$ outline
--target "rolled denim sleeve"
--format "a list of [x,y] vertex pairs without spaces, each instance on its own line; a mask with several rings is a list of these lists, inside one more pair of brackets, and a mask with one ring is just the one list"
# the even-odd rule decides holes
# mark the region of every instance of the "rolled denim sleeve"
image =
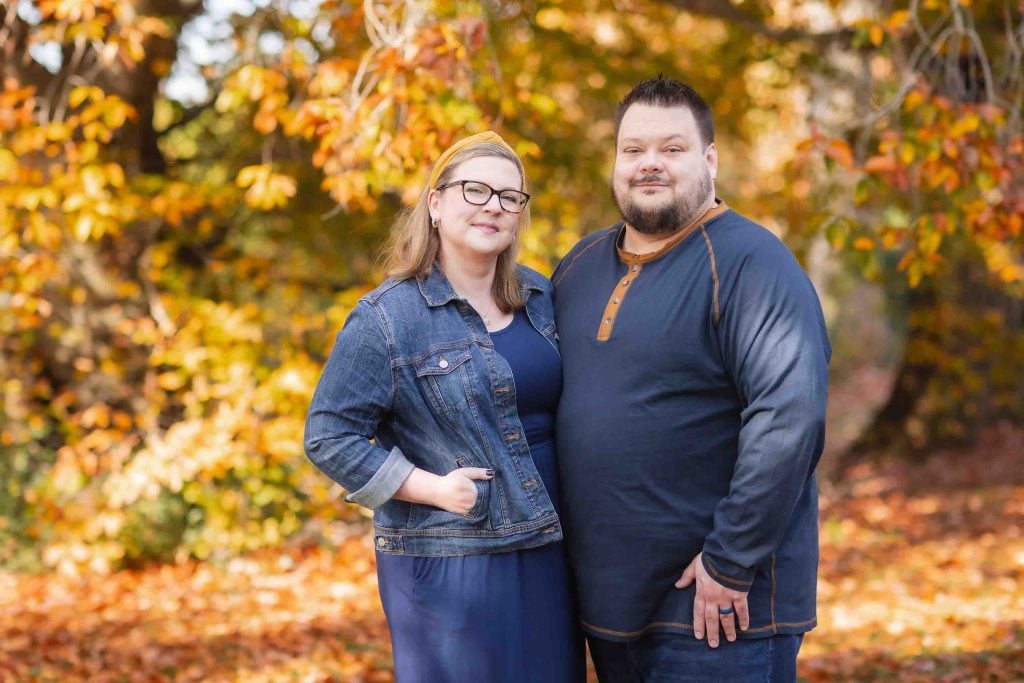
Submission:
[[743,404],[736,462],[728,494],[715,509],[712,532],[705,539],[702,556],[705,568],[718,583],[734,590],[748,591],[758,566],[768,560],[781,543],[797,503],[823,450],[830,347],[818,296],[806,275],[785,246],[773,238],[766,244],[757,244],[733,270],[729,282],[723,282],[723,306],[718,332],[723,359],[733,378]]
[[395,383],[388,342],[372,304],[360,301],[339,333],[314,394],[306,422],[304,443],[307,456],[323,472],[350,492],[345,499],[372,509],[391,499],[415,467],[397,447],[387,451],[372,442],[381,421],[386,418],[393,404]]

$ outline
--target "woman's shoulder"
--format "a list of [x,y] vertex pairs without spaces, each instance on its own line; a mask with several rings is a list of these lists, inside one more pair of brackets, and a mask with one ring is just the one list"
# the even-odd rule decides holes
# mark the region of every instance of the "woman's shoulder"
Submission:
[[390,302],[399,301],[414,294],[419,294],[416,277],[398,278],[389,277],[374,288],[360,297],[360,301],[376,306],[384,305]]
[[547,292],[551,292],[551,282],[549,278],[537,271],[529,267],[522,264],[517,264],[517,275],[522,287],[526,289],[532,289]]

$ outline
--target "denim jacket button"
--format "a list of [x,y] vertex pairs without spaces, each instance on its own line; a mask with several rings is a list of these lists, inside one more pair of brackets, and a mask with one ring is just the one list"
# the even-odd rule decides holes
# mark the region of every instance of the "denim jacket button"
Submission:
[[449,365],[448,361],[445,358],[441,357],[438,363],[438,366],[443,369],[447,368]]
[[387,541],[384,537],[380,537],[377,539],[377,543],[378,547],[384,547],[387,545]]

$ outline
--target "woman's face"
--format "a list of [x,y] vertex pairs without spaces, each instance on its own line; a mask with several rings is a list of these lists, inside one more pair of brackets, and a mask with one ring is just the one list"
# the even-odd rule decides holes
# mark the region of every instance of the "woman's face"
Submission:
[[[494,259],[513,243],[519,220],[519,215],[503,209],[497,193],[507,190],[522,190],[522,180],[517,166],[511,161],[502,157],[486,156],[469,159],[455,167],[443,190],[432,190],[428,200],[432,219],[437,219],[442,259],[456,259],[474,261]],[[457,181],[475,181],[493,188],[494,194],[482,205],[473,204],[465,199],[463,186]],[[477,202],[486,196],[487,190],[472,186],[467,191]]]

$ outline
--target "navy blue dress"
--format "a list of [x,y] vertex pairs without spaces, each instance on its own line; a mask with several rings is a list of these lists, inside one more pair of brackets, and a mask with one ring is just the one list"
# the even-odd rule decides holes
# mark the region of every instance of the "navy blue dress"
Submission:
[[[381,598],[391,634],[397,683],[573,683],[585,681],[583,641],[578,629],[574,594],[563,543],[557,542],[530,550],[450,557],[420,557],[377,554],[377,570]],[[515,382],[518,413],[536,466],[555,507],[559,508],[553,433],[554,419],[561,388],[561,359],[550,343],[529,324],[524,311],[518,311],[508,327],[490,334],[497,352],[509,363]]]

